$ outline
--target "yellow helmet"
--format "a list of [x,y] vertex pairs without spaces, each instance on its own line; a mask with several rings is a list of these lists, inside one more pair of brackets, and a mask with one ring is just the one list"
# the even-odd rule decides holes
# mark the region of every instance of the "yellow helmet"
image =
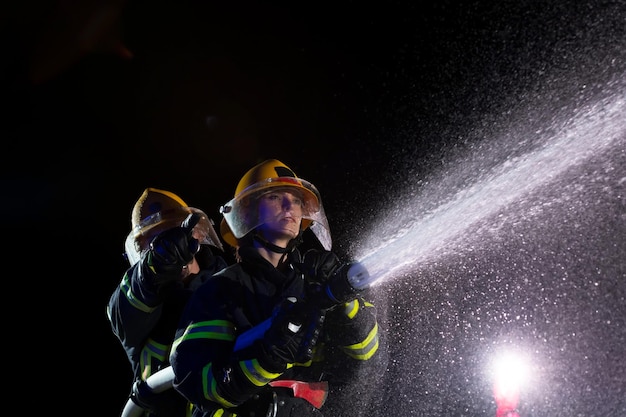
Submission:
[[251,204],[256,198],[271,188],[294,189],[301,191],[303,202],[303,217],[301,223],[301,230],[303,231],[310,227],[324,248],[330,250],[332,243],[328,223],[323,207],[320,194],[314,185],[307,181],[298,177],[290,168],[280,161],[275,159],[269,159],[255,166],[246,172],[237,185],[234,198],[220,208],[223,218],[220,225],[220,232],[225,242],[234,247],[239,246],[237,241],[260,225],[256,213],[252,214],[248,213],[251,208],[255,210],[256,206]]
[[201,210],[189,206],[177,195],[171,192],[154,188],[146,188],[134,206],[131,215],[131,231],[126,239],[125,246],[127,256],[131,265],[138,261],[142,251],[146,250],[153,238],[163,231],[180,225],[190,213],[199,213],[202,217],[194,228],[194,235],[201,244],[209,244],[223,251],[222,245],[213,227],[211,219]]

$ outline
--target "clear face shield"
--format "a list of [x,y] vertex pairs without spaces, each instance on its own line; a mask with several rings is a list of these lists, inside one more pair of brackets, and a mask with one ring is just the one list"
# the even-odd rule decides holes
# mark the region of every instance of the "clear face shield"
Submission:
[[141,253],[149,247],[149,243],[161,232],[180,225],[191,213],[197,213],[201,215],[200,219],[193,229],[192,236],[199,241],[199,243],[213,246],[223,251],[222,244],[214,228],[212,220],[201,210],[191,207],[185,207],[173,213],[168,213],[164,215],[160,212],[155,213],[147,217],[129,233],[125,241],[125,249],[127,258],[131,266],[138,262],[141,256]]
[[267,192],[276,191],[287,191],[299,195],[303,200],[301,230],[309,227],[325,250],[331,250],[332,242],[330,230],[319,192],[314,185],[305,180],[289,177],[280,177],[278,178],[270,178],[266,180],[252,185],[245,189],[238,195],[220,208],[222,214],[231,231],[236,239],[240,239],[263,223],[258,216],[258,199]]

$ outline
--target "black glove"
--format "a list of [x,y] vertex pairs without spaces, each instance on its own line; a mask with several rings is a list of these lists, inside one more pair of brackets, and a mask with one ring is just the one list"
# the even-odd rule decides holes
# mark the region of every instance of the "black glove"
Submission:
[[304,275],[307,283],[307,301],[321,309],[329,309],[351,300],[357,296],[358,292],[351,284],[348,279],[348,272],[353,263],[341,263],[337,255],[329,251],[311,249],[304,254],[304,258],[302,264],[297,266]]
[[184,415],[187,406],[187,402],[185,398],[173,389],[169,389],[159,393],[152,391],[146,382],[141,380],[136,380],[131,389],[130,398],[136,405],[159,416],[178,415]]
[[262,345],[275,368],[283,368],[288,363],[304,363],[312,359],[313,352],[324,318],[322,311],[318,309],[312,309],[304,302],[288,299],[279,306],[273,316],[271,325],[265,333],[263,338]]
[[323,283],[329,279],[341,265],[341,263],[337,255],[330,251],[311,249],[304,254],[302,265],[300,269],[308,280]]
[[148,263],[157,274],[162,274],[173,275],[177,277],[181,274],[183,267],[192,261],[194,256],[198,251],[200,247],[198,240],[193,237],[193,229],[200,219],[201,215],[197,213],[191,213],[183,222],[181,226],[166,230],[162,232],[154,238],[150,245],[150,257]]

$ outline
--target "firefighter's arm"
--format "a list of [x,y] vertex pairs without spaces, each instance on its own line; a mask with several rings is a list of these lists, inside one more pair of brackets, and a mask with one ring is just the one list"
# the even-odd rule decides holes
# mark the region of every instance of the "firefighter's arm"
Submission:
[[238,350],[234,350],[236,337],[234,323],[218,320],[192,324],[188,326],[182,337],[176,341],[170,360],[176,376],[174,387],[195,402],[204,403],[208,401],[217,404],[226,409],[235,407],[243,403],[293,366],[310,360],[313,346],[323,319],[323,314],[314,315],[309,309],[300,309],[299,304],[286,301],[277,310],[269,323],[265,321],[259,325],[260,330],[256,332],[254,328],[248,331],[261,335],[257,338],[252,338],[247,346],[240,346]]
[[157,235],[151,243],[149,249],[143,253],[136,267],[135,273],[129,275],[130,280],[125,284],[128,288],[125,292],[129,301],[141,310],[148,310],[156,307],[183,287],[181,279],[184,268],[192,261],[200,246],[198,241],[193,237],[193,229],[201,217],[198,213],[193,213],[179,226],[164,231]]
[[358,297],[328,312],[326,321],[329,328],[330,336],[334,344],[340,347],[343,352],[353,359],[363,361],[368,360],[377,352],[379,345],[379,329],[376,316],[376,309],[373,304],[360,297]]

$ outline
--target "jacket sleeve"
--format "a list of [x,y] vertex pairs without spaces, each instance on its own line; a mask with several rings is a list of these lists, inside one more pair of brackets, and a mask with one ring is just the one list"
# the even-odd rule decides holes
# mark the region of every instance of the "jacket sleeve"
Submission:
[[112,293],[107,306],[107,314],[114,333],[127,351],[144,343],[149,334],[161,317],[162,311],[162,304],[152,286],[148,284],[150,277],[146,277],[152,272],[147,268],[142,267],[142,262],[138,262],[124,273],[121,281]]
[[[170,357],[170,361],[175,375],[174,387],[189,400],[204,410],[231,409],[245,402],[293,365],[273,361],[258,339],[244,348],[235,352],[236,339],[240,332],[235,323],[241,323],[237,310],[229,306],[229,301],[240,299],[243,288],[236,288],[225,293],[219,288],[232,288],[232,282],[228,285],[220,286],[219,281],[226,279],[218,274],[201,286],[194,294],[183,317]],[[258,330],[261,338],[265,323],[261,323],[251,331]]]
[[328,312],[325,323],[327,327],[326,332],[326,339],[347,356],[357,361],[366,361],[372,358],[379,348],[379,330],[376,315],[376,309],[374,305],[362,298],[357,298],[351,301],[337,307]]
[[181,293],[186,292],[181,281],[177,279],[167,279],[169,285],[165,290],[157,283],[163,281],[148,264],[148,252],[144,252],[140,260],[125,272],[119,284],[110,296],[107,306],[107,316],[111,324],[112,332],[116,335],[125,351],[135,374],[148,372],[144,377],[150,376],[151,370],[138,369],[140,356],[144,356],[144,367],[148,364],[148,357],[157,359],[161,363],[166,362],[171,340],[151,340],[152,333],[164,315],[164,308],[165,294],[173,299],[185,300],[189,298]]

